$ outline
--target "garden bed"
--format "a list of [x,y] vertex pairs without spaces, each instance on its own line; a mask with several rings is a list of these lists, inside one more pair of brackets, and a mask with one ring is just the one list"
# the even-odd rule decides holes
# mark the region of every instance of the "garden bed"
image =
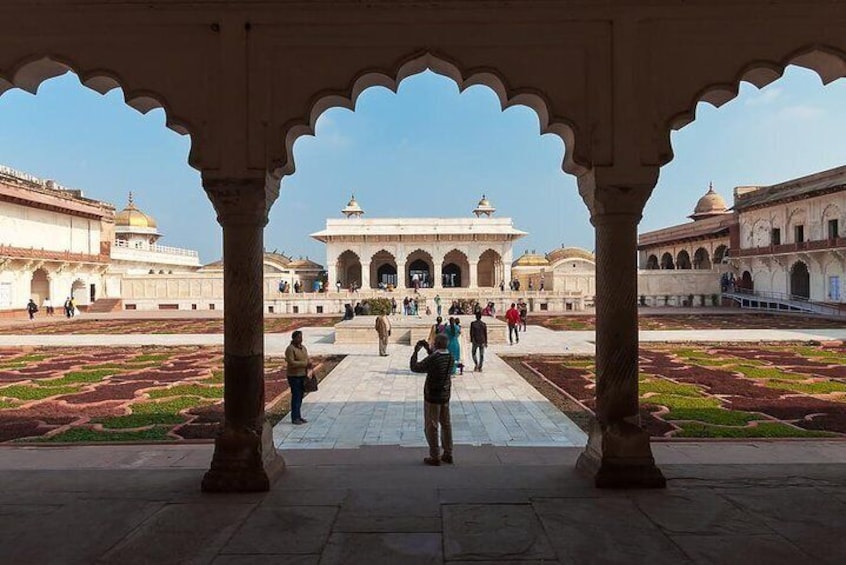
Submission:
[[[58,316],[54,318],[41,318],[32,323],[15,323],[0,327],[0,335],[57,334],[223,334],[223,320],[219,318],[211,319],[191,318],[179,319],[92,319],[88,317],[69,320]],[[332,327],[342,319],[339,317],[298,317],[294,318],[264,318],[264,333],[284,333],[304,327]]]
[[[221,348],[183,346],[179,347],[147,347],[94,349],[52,348],[48,349],[6,348],[0,351],[0,442],[30,442],[39,443],[210,440],[214,437],[223,418],[223,356]],[[268,420],[275,425],[289,409],[288,388],[284,358],[268,357],[265,363],[265,395]],[[340,361],[341,357],[314,358],[319,378],[323,378]]]
[[[644,330],[696,330],[719,329],[843,329],[846,325],[843,321],[804,316],[744,312],[740,311],[736,314],[709,314],[706,309],[695,314],[661,314],[649,315],[641,312],[639,316],[639,329]],[[594,331],[596,327],[596,317],[591,315],[539,316],[532,315],[527,318],[528,325],[539,325],[557,331]]]
[[[776,345],[686,344],[682,345],[652,345],[641,348],[639,385],[642,424],[654,438],[800,438],[845,437],[846,431],[846,347],[839,345],[780,344]],[[590,411],[595,409],[594,359],[590,357],[543,357],[508,358],[510,365],[530,370],[549,385],[544,388],[528,380],[557,405],[550,396],[570,397]]]

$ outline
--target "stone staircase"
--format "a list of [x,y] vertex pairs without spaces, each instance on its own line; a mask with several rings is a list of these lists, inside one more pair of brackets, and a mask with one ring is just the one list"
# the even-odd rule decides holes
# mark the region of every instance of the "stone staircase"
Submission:
[[120,311],[122,306],[122,299],[106,298],[97,299],[97,300],[87,308],[87,313],[105,313],[117,311]]

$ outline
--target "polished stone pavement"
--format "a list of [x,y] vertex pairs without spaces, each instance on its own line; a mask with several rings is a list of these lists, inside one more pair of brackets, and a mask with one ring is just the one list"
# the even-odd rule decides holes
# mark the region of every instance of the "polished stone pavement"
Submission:
[[0,448],[0,562],[5,564],[92,563],[336,564],[497,563],[668,563],[789,564],[844,563],[846,554],[846,445],[841,442],[656,442],[656,458],[669,480],[666,491],[599,491],[572,471],[580,448],[460,447],[455,465],[433,468],[420,464],[424,449],[380,446],[348,450],[285,450],[288,467],[269,493],[238,495],[201,495],[198,483],[211,455],[210,445],[25,448]]
[[[388,358],[372,354],[348,355],[321,383],[320,390],[305,397],[302,414],[308,421],[307,425],[295,426],[287,418],[274,427],[274,441],[278,448],[353,448],[365,445],[425,446],[422,394],[425,375],[411,372],[409,366],[412,347],[391,344]],[[492,353],[485,358],[484,373],[473,372],[472,367],[453,378],[450,407],[454,444],[459,445],[478,445],[554,447],[584,446],[586,434],[500,358]]]

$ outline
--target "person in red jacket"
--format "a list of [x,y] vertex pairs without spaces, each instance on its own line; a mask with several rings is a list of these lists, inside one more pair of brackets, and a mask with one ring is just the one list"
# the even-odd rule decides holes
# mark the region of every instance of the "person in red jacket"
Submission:
[[506,311],[506,319],[509,330],[509,343],[513,345],[515,337],[518,344],[519,342],[519,336],[518,329],[521,321],[519,312],[516,307],[515,303],[512,303],[510,308]]

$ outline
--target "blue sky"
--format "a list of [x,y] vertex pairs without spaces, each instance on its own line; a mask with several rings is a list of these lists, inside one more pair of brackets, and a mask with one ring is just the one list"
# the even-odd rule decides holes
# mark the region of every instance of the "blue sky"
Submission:
[[[338,108],[327,111],[318,121],[316,136],[299,138],[295,146],[296,174],[285,178],[266,233],[266,248],[325,261],[323,246],[306,235],[323,227],[326,217],[337,217],[353,191],[369,217],[468,216],[483,192],[498,209],[497,215],[513,217],[516,226],[531,234],[518,242],[516,252],[531,248],[543,253],[562,244],[593,248],[593,233],[574,178],[560,171],[565,146],[556,135],[540,135],[536,114],[525,106],[502,111],[493,92],[479,85],[460,94],[454,82],[428,72],[405,79],[396,94],[384,88],[370,88],[359,98],[355,112]],[[81,86],[71,73],[43,84],[36,97],[16,89],[0,97],[0,163],[83,190],[87,196],[123,206],[131,189],[139,207],[158,220],[164,244],[198,249],[205,263],[220,256],[220,231],[211,206],[201,188],[199,174],[187,165],[189,140],[166,129],[161,110],[143,116],[124,104],[120,90],[102,96]],[[683,222],[710,182],[730,202],[734,185],[769,184],[846,163],[846,80],[824,87],[815,73],[790,66],[783,78],[762,90],[743,83],[739,97],[719,109],[700,103],[696,121],[673,135],[674,161],[665,167],[641,222],[641,232]]]

